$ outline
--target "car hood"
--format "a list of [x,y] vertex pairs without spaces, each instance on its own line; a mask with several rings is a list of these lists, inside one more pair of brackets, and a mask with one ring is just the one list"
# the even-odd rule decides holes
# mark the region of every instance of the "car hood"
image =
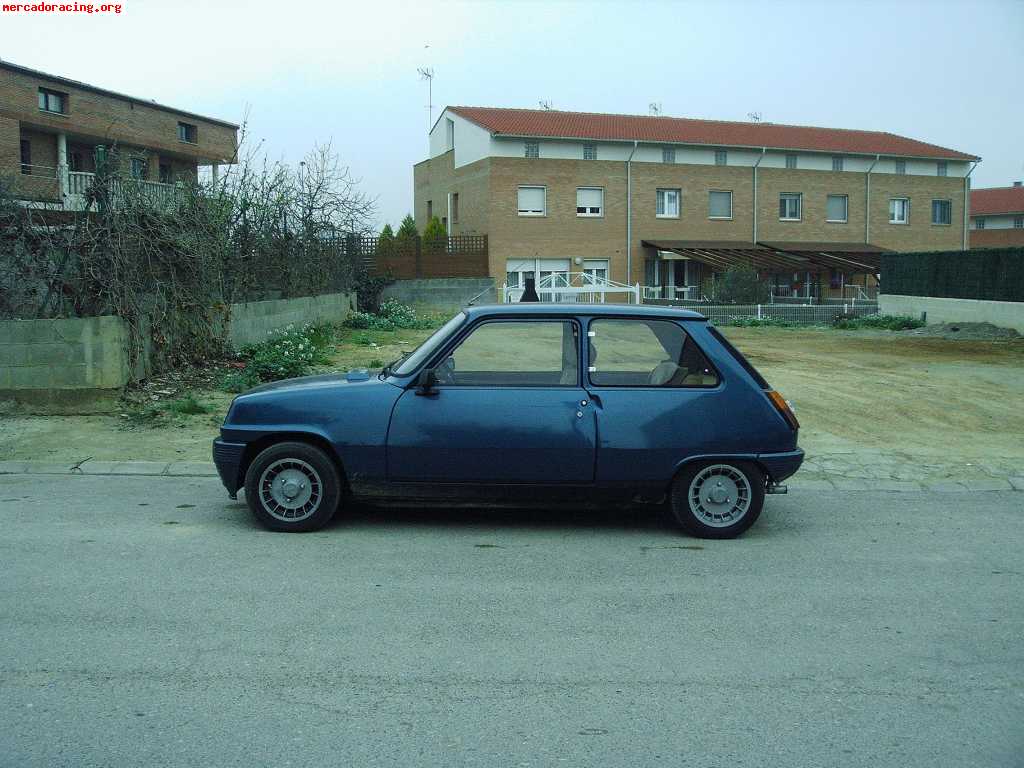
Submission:
[[371,382],[382,383],[375,375],[366,380],[352,381],[346,378],[347,374],[333,373],[279,380],[260,385],[245,392],[242,396],[272,392],[283,394],[294,392],[306,392],[327,387],[334,387],[353,384],[365,385]]

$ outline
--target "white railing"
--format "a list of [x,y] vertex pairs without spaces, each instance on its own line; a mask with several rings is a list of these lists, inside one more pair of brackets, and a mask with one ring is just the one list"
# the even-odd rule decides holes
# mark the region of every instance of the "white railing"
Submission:
[[[543,278],[536,283],[535,288],[540,302],[559,303],[605,303],[607,294],[625,294],[626,303],[643,303],[640,284],[631,285],[597,277],[590,273],[582,272],[573,273],[556,272]],[[521,286],[509,286],[506,282],[502,290],[502,299],[504,303],[514,303],[521,300],[525,287]]]
[[[152,205],[161,206],[173,205],[177,201],[178,187],[173,184],[167,184],[139,179],[112,179],[110,183],[110,191],[113,204],[116,205],[130,195],[139,195]],[[68,172],[67,177],[67,194],[82,196],[87,194],[95,179],[95,174],[87,172]]]
[[698,300],[700,296],[699,286],[695,285],[687,286],[680,286],[669,285],[665,286],[643,286],[642,289],[644,299],[661,299],[694,301]]

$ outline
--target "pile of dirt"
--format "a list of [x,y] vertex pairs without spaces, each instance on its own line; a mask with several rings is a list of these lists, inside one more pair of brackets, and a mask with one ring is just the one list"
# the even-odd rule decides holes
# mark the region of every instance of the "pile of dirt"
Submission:
[[939,338],[954,340],[995,341],[1008,341],[1020,338],[1020,334],[1014,329],[999,327],[987,322],[965,322],[963,323],[945,323],[930,325],[921,328],[899,332],[903,335]]

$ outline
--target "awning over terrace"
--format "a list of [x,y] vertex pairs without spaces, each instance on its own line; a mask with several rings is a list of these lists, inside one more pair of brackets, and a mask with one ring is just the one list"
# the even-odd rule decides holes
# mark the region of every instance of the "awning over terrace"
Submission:
[[661,260],[691,259],[702,263],[719,272],[739,264],[750,264],[759,271],[778,272],[820,272],[826,270],[835,270],[850,273],[878,273],[880,254],[886,250],[870,244],[854,243],[752,242],[740,241],[642,240],[642,245],[657,250]]

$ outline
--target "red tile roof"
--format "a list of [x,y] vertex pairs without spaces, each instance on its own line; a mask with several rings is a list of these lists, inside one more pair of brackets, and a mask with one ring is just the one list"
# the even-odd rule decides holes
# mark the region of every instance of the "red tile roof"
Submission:
[[970,215],[992,215],[1012,213],[1024,213],[1024,187],[1012,187],[975,189],[971,191]]
[[684,118],[569,112],[560,111],[453,106],[448,109],[495,134],[519,136],[652,142],[820,151],[825,152],[973,160],[980,159],[973,155],[884,132],[826,128],[765,123],[716,121]]

